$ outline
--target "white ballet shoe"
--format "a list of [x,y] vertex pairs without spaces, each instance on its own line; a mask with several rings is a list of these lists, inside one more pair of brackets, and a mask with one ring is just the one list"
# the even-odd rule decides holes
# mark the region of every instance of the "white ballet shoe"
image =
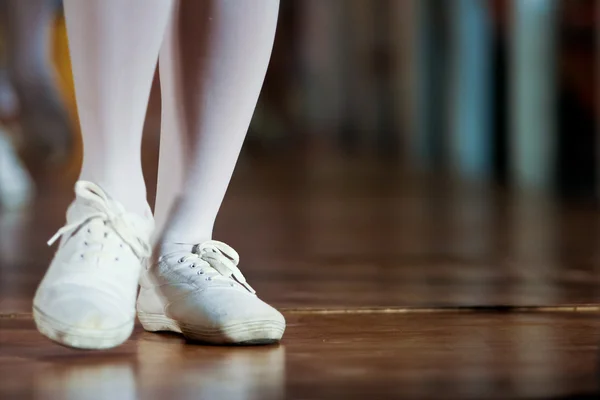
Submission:
[[60,245],[48,270],[35,295],[33,313],[38,330],[47,337],[66,346],[87,349],[103,349],[117,346],[127,340],[133,330],[135,317],[135,301],[141,268],[151,253],[149,239],[153,230],[153,220],[127,212],[121,204],[112,199],[97,186],[89,182],[78,182],[75,189],[76,198],[67,213],[67,224],[50,240],[49,245],[62,236]]
[[149,331],[169,331],[183,334],[186,338],[214,344],[265,344],[280,341],[285,329],[285,319],[278,311],[258,298],[238,268],[239,256],[231,247],[219,241],[208,241],[183,250],[162,255],[150,269],[142,273],[140,293],[137,301],[138,316],[144,328]]

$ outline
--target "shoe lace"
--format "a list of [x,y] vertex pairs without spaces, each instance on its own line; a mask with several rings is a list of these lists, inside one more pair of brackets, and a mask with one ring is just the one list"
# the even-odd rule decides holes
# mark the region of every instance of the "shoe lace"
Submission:
[[111,201],[101,188],[90,182],[78,182],[75,187],[75,192],[77,197],[87,200],[89,205],[96,210],[84,217],[60,228],[48,242],[48,246],[52,246],[60,237],[73,233],[92,220],[99,219],[103,221],[105,225],[110,225],[113,230],[121,239],[124,243],[128,245],[139,258],[148,258],[151,254],[151,249],[148,242],[141,239],[135,232],[136,231],[123,208]]
[[219,241],[211,240],[193,246],[191,253],[180,258],[178,262],[183,263],[191,260],[203,262],[219,273],[220,277],[229,279],[233,279],[253,294],[256,292],[247,282],[237,265],[239,264],[239,255],[231,246]]

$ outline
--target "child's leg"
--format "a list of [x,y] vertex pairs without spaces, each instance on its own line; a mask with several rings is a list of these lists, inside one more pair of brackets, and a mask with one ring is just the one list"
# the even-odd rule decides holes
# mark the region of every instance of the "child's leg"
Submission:
[[[165,212],[164,188],[172,189],[170,172],[182,162],[185,169],[180,199],[166,227],[159,251],[159,261],[143,272],[138,303],[138,316],[145,329],[150,331],[169,330],[182,333],[189,338],[218,344],[229,343],[261,344],[280,340],[285,328],[285,319],[279,312],[258,298],[238,268],[239,257],[233,249],[224,243],[211,240],[213,225],[228,185],[256,104],[266,71],[274,38],[278,9],[278,0],[208,0],[204,1],[181,1],[160,55],[160,70],[163,100],[163,137],[176,147],[174,152],[161,149],[159,160],[159,212]],[[186,139],[184,155],[177,151],[177,141],[169,135]]]
[[[172,26],[167,33],[160,57],[160,73],[163,102],[162,139],[173,143],[173,138],[164,139],[168,135],[177,135],[186,142],[184,155],[169,148],[160,148],[159,175],[157,201],[159,214],[168,212],[166,197],[173,196],[171,183],[173,168],[182,163],[184,174],[180,199],[164,233],[163,243],[179,242],[198,243],[211,239],[214,222],[227,188],[254,111],[266,72],[273,44],[278,12],[279,0],[258,0],[249,1],[213,0],[209,1],[182,1]],[[165,219],[165,215],[157,215],[158,220]]]
[[77,103],[83,138],[84,156],[80,179],[98,184],[130,210],[140,213],[146,211],[146,192],[141,163],[141,137],[148,100],[159,51],[170,13],[171,0],[65,0],[65,12]]
[[171,10],[171,0],[65,0],[65,13],[84,148],[84,156],[81,181],[76,184],[76,198],[67,212],[67,223],[50,242],[62,236],[59,247],[34,299],[34,318],[39,331],[53,340],[72,347],[98,349],[112,347],[124,342],[133,330],[135,318],[135,300],[142,266],[152,253],[149,241],[153,228],[153,221],[147,202],[141,163],[141,136],[150,89],[161,43]]

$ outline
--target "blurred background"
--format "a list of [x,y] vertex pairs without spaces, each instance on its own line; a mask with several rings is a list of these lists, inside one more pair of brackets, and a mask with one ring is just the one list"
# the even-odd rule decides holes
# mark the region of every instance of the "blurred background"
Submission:
[[[274,305],[296,306],[300,302],[317,305],[456,304],[590,303],[600,299],[595,280],[599,276],[600,254],[595,248],[600,226],[597,215],[600,164],[596,125],[600,112],[597,95],[599,1],[582,0],[281,0],[278,32],[267,77],[241,157],[217,223],[215,237],[233,243],[252,265],[286,263],[272,283],[264,278],[264,287],[272,288]],[[4,305],[27,304],[50,255],[43,242],[63,223],[82,155],[64,22],[60,0],[0,0],[1,19],[0,44],[0,249],[0,279],[23,299]],[[155,194],[160,121],[160,93],[157,75],[148,108],[143,155],[151,205]],[[344,268],[347,274],[357,260],[365,263],[355,277],[375,284],[358,288],[350,280],[333,296],[325,286],[316,288],[302,263]],[[15,252],[18,247],[39,256],[34,260]],[[362,293],[351,300],[343,295],[352,291]],[[289,292],[280,289],[287,279]]]
[[[542,190],[554,195],[592,199],[597,195],[598,146],[596,142],[596,30],[597,2],[593,0],[377,0],[308,0],[304,1],[282,0],[278,32],[270,68],[245,151],[267,153],[300,152],[322,156],[325,150],[353,159],[357,157],[396,162],[400,168],[471,180],[484,180],[512,188]],[[0,115],[4,139],[9,139],[25,162],[51,161],[51,165],[68,164],[75,173],[81,156],[66,41],[59,0],[1,0],[2,22],[0,77]],[[15,192],[16,181],[26,179],[3,150],[0,193]],[[159,116],[159,92],[155,89],[149,111],[148,136],[158,136],[156,120]],[[19,203],[18,195],[13,202],[3,193],[4,203]]]
[[262,144],[273,142],[284,144],[294,140],[323,141],[350,156],[367,155],[376,158],[396,161],[403,167],[466,179],[488,180],[510,188],[544,190],[554,195],[593,198],[597,192],[596,97],[596,31],[597,2],[590,0],[559,1],[547,0],[387,0],[375,1],[355,0],[311,1],[282,1],[280,25],[274,55],[251,137]]

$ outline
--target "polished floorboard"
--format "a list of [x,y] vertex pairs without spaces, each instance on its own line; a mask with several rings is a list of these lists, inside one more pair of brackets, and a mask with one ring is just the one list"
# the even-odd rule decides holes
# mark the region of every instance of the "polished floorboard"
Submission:
[[321,399],[405,398],[426,399],[529,399],[596,398],[598,383],[597,371],[600,322],[596,315],[574,313],[512,314],[449,313],[439,314],[346,314],[324,315],[285,313],[289,324],[286,339],[278,346],[225,348],[190,344],[175,335],[146,333],[138,329],[126,344],[114,350],[90,353],[69,349],[50,343],[38,334],[29,318],[0,320],[0,398],[65,399]]
[[37,333],[30,318],[31,299],[54,251],[44,243],[64,221],[64,210],[72,196],[73,176],[38,171],[38,197],[33,207],[17,212],[0,214],[0,399],[209,399],[438,398],[493,399],[558,399],[598,397],[598,342],[600,338],[599,220],[596,208],[589,204],[562,203],[539,194],[511,194],[494,187],[456,182],[450,178],[407,175],[400,168],[364,158],[323,157],[311,156],[244,156],[240,161],[217,224],[215,238],[231,244],[241,253],[241,269],[262,298],[282,309],[289,323],[282,345],[256,348],[227,348],[188,344],[177,336],[146,333],[138,328],[132,338],[119,349],[96,353],[70,350],[49,342]]

